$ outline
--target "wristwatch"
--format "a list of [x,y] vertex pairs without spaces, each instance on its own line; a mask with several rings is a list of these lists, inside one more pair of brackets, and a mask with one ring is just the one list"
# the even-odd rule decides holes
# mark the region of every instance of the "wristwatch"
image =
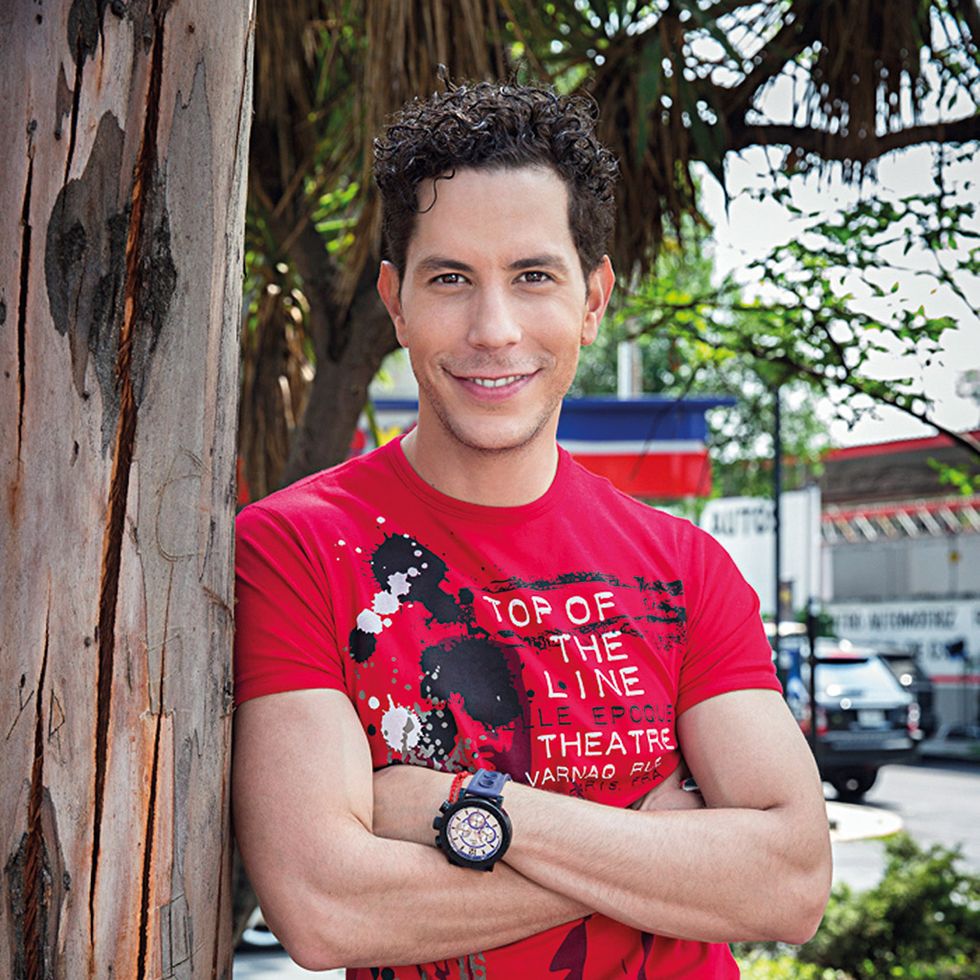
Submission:
[[445,854],[450,864],[475,870],[492,871],[494,866],[504,855],[511,841],[512,829],[510,820],[503,808],[502,788],[510,777],[505,773],[482,769],[477,771],[457,800],[453,793],[440,807],[440,814],[433,819],[433,829],[437,830],[436,844]]

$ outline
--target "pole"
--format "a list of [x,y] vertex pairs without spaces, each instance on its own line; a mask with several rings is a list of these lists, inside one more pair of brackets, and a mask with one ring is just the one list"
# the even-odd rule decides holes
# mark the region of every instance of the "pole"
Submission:
[[781,509],[782,475],[781,407],[779,385],[773,387],[774,413],[773,444],[773,504],[774,526],[774,577],[775,581],[774,634],[773,642],[777,671],[782,678],[780,631],[781,609]]
[[634,397],[642,392],[642,371],[639,347],[635,340],[619,341],[617,349],[617,397],[621,399]]
[[817,750],[817,715],[816,678],[817,656],[816,651],[818,627],[815,598],[810,595],[807,605],[806,627],[808,642],[808,696],[810,712],[810,725],[807,735],[811,750],[816,758]]

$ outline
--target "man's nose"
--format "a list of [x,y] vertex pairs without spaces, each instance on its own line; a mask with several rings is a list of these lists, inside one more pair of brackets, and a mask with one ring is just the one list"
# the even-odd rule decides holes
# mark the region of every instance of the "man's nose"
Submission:
[[495,349],[510,346],[520,341],[522,334],[518,304],[510,297],[505,289],[492,286],[481,290],[478,301],[473,305],[467,340],[473,347]]

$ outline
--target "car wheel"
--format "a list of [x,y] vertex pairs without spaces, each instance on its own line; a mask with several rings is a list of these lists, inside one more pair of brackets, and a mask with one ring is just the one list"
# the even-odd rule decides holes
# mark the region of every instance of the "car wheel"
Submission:
[[840,800],[847,802],[859,802],[875,783],[878,773],[878,769],[855,769],[836,772],[829,775],[829,781],[836,791]]

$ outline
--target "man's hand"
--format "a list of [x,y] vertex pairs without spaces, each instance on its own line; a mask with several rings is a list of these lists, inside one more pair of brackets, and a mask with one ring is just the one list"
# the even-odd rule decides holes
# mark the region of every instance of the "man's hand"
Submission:
[[671,775],[655,786],[648,792],[630,805],[633,810],[687,810],[702,809],[706,806],[699,789],[688,790],[683,787],[684,782],[690,775],[687,765],[682,761]]

